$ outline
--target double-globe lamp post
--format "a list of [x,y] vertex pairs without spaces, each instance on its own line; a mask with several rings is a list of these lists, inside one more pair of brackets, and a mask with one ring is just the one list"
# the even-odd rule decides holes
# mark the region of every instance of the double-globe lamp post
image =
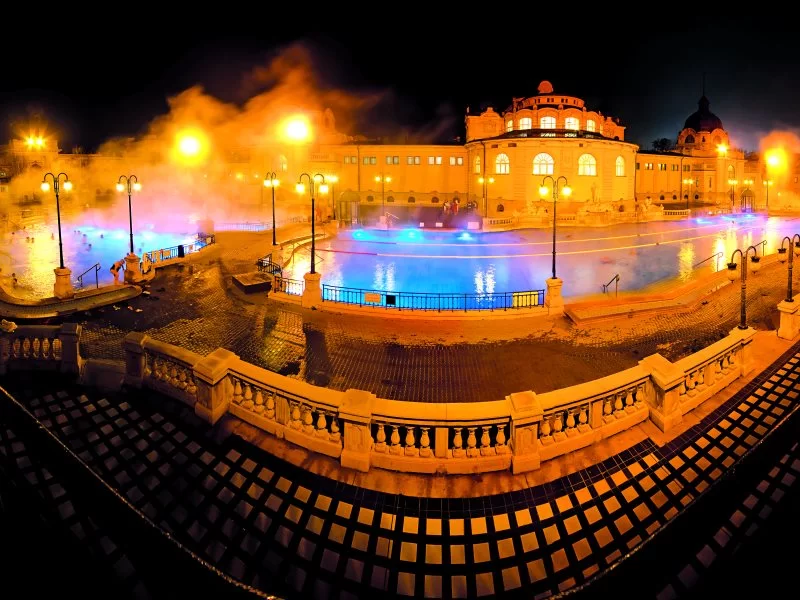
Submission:
[[65,269],[63,254],[62,234],[61,230],[60,209],[60,200],[59,198],[62,175],[63,177],[63,189],[68,192],[72,190],[73,186],[66,173],[62,172],[55,176],[51,171],[44,175],[41,185],[42,192],[46,192],[50,190],[50,184],[47,180],[49,175],[52,181],[52,187],[55,194],[57,209],[57,219],[59,243],[60,269]]
[[381,183],[382,212],[383,219],[387,218],[386,217],[385,204],[385,183],[391,183],[392,179],[391,176],[385,175],[376,175],[374,180],[378,183]]
[[747,258],[752,249],[753,253],[750,263],[750,268],[754,274],[761,269],[760,258],[756,247],[751,245],[745,250],[737,249],[732,252],[730,261],[727,266],[727,273],[728,279],[732,282],[736,281],[737,273],[737,264],[734,259],[735,255],[739,253],[742,260],[741,266],[739,267],[741,284],[741,294],[740,321],[738,328],[741,330],[747,329],[746,316],[746,291],[747,269]]
[[563,184],[561,188],[561,193],[568,198],[572,191],[565,176],[559,176],[557,179],[550,175],[548,175],[543,178],[539,191],[542,198],[546,197],[551,190],[546,186],[548,179],[552,184],[553,212],[553,226],[552,249],[552,278],[556,280],[556,234],[557,214],[556,209],[559,193],[559,184],[563,179]]
[[686,195],[686,210],[689,210],[689,205],[690,199],[692,192],[692,184],[694,183],[694,179],[690,178],[686,178],[682,180],[683,185],[689,186],[689,191]]
[[[786,302],[793,302],[793,284],[792,280],[794,255],[800,256],[800,234],[794,234],[791,238],[788,236],[784,237],[778,250],[778,260],[783,263],[788,261],[788,277]],[[788,241],[789,243],[789,248],[786,248],[783,244]]]
[[127,176],[123,175],[120,176],[116,185],[117,192],[123,192],[127,189],[128,198],[129,214],[130,254],[130,255],[134,255],[134,243],[132,223],[132,191],[141,192],[141,185],[138,180],[138,177],[134,174],[132,174]]
[[275,188],[279,186],[279,181],[277,178],[277,173],[273,171],[266,174],[262,185],[271,189],[272,199],[272,245],[277,246],[276,237],[276,225],[275,202]]
[[315,222],[316,218],[315,209],[315,186],[319,181],[318,189],[319,193],[324,194],[328,192],[328,186],[325,182],[325,177],[321,174],[317,173],[313,177],[306,173],[301,173],[296,184],[296,191],[301,194],[305,191],[304,177],[307,179],[311,197],[311,255],[310,274],[316,274],[315,261]]

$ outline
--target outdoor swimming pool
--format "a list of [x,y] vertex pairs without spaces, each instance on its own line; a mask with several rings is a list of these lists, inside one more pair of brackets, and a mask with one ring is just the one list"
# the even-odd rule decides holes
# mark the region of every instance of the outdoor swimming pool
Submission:
[[[322,284],[367,290],[422,293],[483,294],[544,289],[552,267],[552,229],[491,233],[410,229],[384,230],[341,230],[335,238],[317,244],[317,269],[322,275]],[[791,235],[800,229],[798,219],[747,214],[736,216],[719,216],[677,221],[619,225],[605,228],[562,228],[557,231],[557,276],[564,280],[563,295],[572,298],[602,293],[602,285],[620,274],[619,291],[640,290],[665,279],[693,277],[701,268],[713,271],[724,269],[733,250],[765,242],[758,252],[774,253],[785,235]],[[307,247],[298,252],[284,273],[287,277],[300,280],[309,269],[311,256]]]

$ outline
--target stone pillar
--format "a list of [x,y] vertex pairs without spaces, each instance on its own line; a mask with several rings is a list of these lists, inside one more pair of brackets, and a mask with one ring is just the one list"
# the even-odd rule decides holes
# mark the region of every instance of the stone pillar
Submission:
[[737,336],[741,342],[741,349],[739,353],[739,365],[741,369],[740,374],[741,376],[745,376],[753,369],[752,352],[752,344],[753,338],[756,332],[752,327],[742,330],[737,328],[731,330],[731,335]]
[[73,323],[66,323],[62,325],[58,336],[62,344],[61,365],[60,370],[64,373],[80,374],[82,366],[82,360],[79,346],[82,328],[79,324]]
[[685,372],[660,354],[653,354],[639,361],[639,365],[648,370],[653,387],[653,394],[648,394],[649,412],[650,418],[661,431],[667,432],[672,430],[682,422],[682,413],[679,400],[680,386],[685,380]]
[[130,253],[125,256],[125,266],[124,281],[129,284],[133,284],[141,282],[144,279],[141,272],[140,259],[135,253]]
[[144,345],[149,336],[139,332],[130,332],[125,337],[123,341],[123,347],[125,355],[125,364],[126,366],[124,380],[124,384],[133,386],[138,388],[141,387],[145,369],[145,362]]
[[9,330],[0,330],[0,375],[5,375],[7,372],[7,364],[10,358],[10,350],[12,342],[12,337],[13,329]]
[[546,281],[546,288],[545,305],[548,310],[548,315],[556,316],[564,314],[564,304],[562,294],[562,290],[563,280],[559,278],[548,278]]
[[344,423],[344,445],[340,459],[342,466],[366,472],[370,469],[370,455],[373,443],[370,429],[373,403],[376,398],[375,394],[366,391],[350,389],[346,392],[338,413],[340,423]]
[[535,470],[540,467],[539,442],[538,444],[539,425],[542,419],[543,411],[535,393],[531,391],[511,393],[507,398],[511,406],[511,424],[512,470],[514,474]]
[[791,340],[795,339],[800,333],[800,315],[797,310],[800,310],[800,301],[788,302],[784,300],[777,305],[780,315],[780,324],[777,332],[777,336],[782,339]]
[[239,359],[237,355],[223,348],[218,348],[194,365],[193,370],[197,387],[197,401],[195,405],[195,414],[205,421],[213,425],[227,412],[232,395],[231,385],[227,376],[230,366]]
[[62,300],[74,298],[74,291],[71,279],[71,270],[65,267],[63,268],[56,268],[54,271],[56,278],[54,286],[54,296]]
[[301,302],[302,307],[307,308],[314,308],[319,306],[322,302],[322,293],[320,281],[321,279],[321,274],[317,272],[318,273],[306,273],[304,276],[305,284]]

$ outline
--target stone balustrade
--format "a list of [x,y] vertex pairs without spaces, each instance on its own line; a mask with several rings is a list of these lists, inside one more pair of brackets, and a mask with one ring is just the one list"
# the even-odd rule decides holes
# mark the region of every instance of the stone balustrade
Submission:
[[4,374],[10,370],[50,370],[68,373],[80,373],[82,365],[79,349],[80,338],[82,329],[80,325],[70,323],[57,326],[33,325],[14,326],[11,331],[0,331],[0,374]]

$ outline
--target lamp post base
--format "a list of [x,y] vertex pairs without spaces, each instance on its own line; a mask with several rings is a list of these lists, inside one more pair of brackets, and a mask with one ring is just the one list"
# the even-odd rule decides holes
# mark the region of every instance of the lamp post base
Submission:
[[132,284],[140,283],[144,280],[141,270],[140,258],[135,253],[128,253],[125,258],[125,268],[124,279],[125,283]]
[[779,303],[777,307],[780,313],[780,323],[777,332],[777,336],[782,339],[791,340],[795,339],[800,333],[800,301],[788,302],[785,300]]
[[305,284],[303,293],[301,299],[301,306],[305,308],[316,308],[322,303],[321,274],[317,272],[318,273],[305,273],[304,278]]
[[548,310],[548,315],[555,316],[562,315],[564,311],[564,303],[562,293],[563,279],[557,278],[548,278],[546,281],[546,293],[544,305]]
[[74,297],[74,291],[71,279],[71,270],[65,267],[53,269],[56,277],[54,288],[54,296],[59,299],[70,299]]

